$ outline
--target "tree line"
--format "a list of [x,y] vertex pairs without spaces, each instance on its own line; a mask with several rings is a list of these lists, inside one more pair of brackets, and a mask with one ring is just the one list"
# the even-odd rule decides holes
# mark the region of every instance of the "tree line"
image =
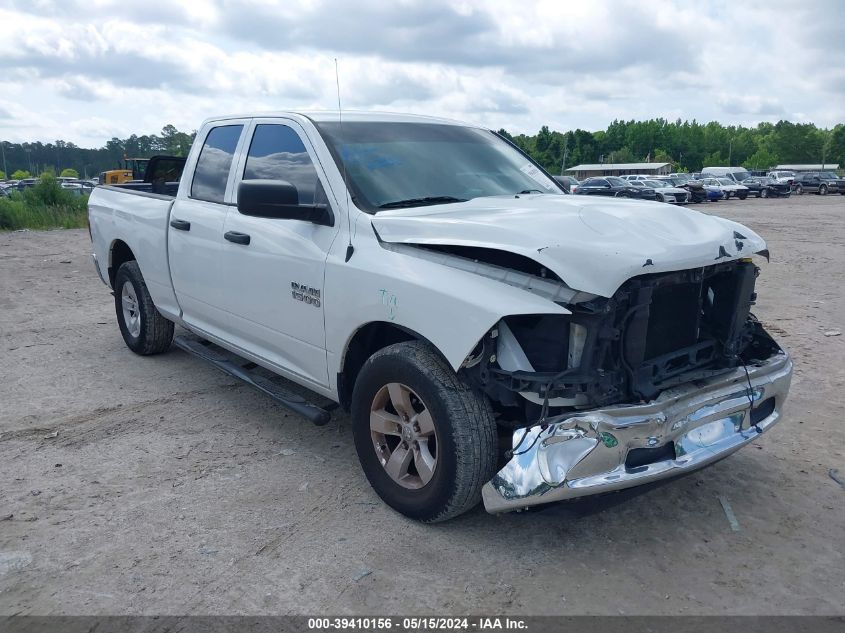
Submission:
[[747,168],[764,170],[779,164],[845,163],[845,125],[839,124],[831,129],[818,128],[814,125],[784,121],[776,123],[760,123],[755,127],[725,126],[717,122],[702,123],[677,120],[673,122],[658,118],[645,121],[627,121],[615,120],[603,131],[591,132],[579,129],[562,133],[543,126],[536,135],[511,135],[505,129],[498,132],[514,142],[551,173],[560,173],[561,169],[583,164],[640,162],[669,162],[676,171],[699,171],[705,166],[743,166]]
[[[827,163],[845,164],[845,125],[839,124],[828,130],[809,123],[760,123],[755,127],[725,126],[717,122],[702,123],[677,120],[673,122],[658,118],[645,121],[614,121],[604,130],[593,132],[579,129],[565,132],[553,131],[544,125],[536,135],[512,135],[503,129],[499,131],[552,173],[560,173],[563,168],[583,163],[670,162],[677,171],[700,171],[703,166],[740,165],[750,169],[767,169],[778,164]],[[58,139],[55,143],[18,143],[0,142],[3,158],[0,177],[26,177],[48,171],[59,175],[65,169],[73,170],[82,177],[91,178],[103,171],[118,168],[123,157],[147,157],[159,154],[186,156],[197,132],[181,132],[172,125],[166,125],[158,135],[132,135],[126,139],[111,138],[101,149],[86,149]]]
[[124,157],[142,158],[160,154],[183,156],[187,155],[197,131],[189,133],[179,131],[172,125],[166,125],[159,134],[143,135],[139,136],[134,134],[125,139],[113,138],[100,148],[94,149],[82,148],[72,143],[58,140],[53,143],[12,143],[5,141],[0,142],[2,153],[0,160],[0,179],[7,177],[17,179],[23,177],[36,176],[46,172],[61,174],[69,170],[84,178],[94,178],[101,172],[119,168]]

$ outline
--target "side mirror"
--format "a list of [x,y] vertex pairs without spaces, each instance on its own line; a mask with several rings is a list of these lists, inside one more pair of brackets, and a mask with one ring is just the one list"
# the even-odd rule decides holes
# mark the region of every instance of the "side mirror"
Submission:
[[299,220],[321,225],[333,226],[333,216],[327,204],[318,204],[300,205],[297,188],[288,181],[276,180],[242,180],[238,188],[238,211],[244,215],[269,218]]

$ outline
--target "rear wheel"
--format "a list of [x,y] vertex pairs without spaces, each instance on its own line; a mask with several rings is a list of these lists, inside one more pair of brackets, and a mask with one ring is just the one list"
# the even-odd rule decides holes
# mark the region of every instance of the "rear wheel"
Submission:
[[170,346],[174,331],[174,325],[159,313],[153,302],[136,261],[130,261],[121,265],[116,274],[114,286],[115,308],[120,331],[127,346],[134,352],[141,355],[157,354],[167,350]]
[[463,382],[442,358],[427,344],[417,341],[394,344],[381,350],[368,359],[357,378],[352,396],[352,415],[353,433],[357,454],[367,479],[384,502],[409,518],[427,522],[443,521],[471,509],[481,499],[481,487],[495,475],[497,443],[496,427],[490,406],[486,398]]
[[745,200],[746,199],[748,195],[747,192],[743,192],[738,194],[738,198],[741,200]]
[[803,195],[804,192],[803,187],[803,186],[799,184],[795,188],[795,193],[799,195]]

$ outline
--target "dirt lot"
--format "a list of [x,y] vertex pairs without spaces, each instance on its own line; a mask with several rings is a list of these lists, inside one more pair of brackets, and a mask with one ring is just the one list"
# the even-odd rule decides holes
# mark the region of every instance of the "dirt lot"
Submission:
[[[481,508],[450,523],[427,527],[408,521],[381,504],[367,484],[354,456],[348,418],[342,415],[320,429],[284,411],[264,396],[178,350],[153,358],[138,358],[124,346],[115,323],[111,296],[93,273],[86,231],[28,232],[0,236],[0,614],[447,613],[588,614],[841,614],[845,609],[845,491],[827,475],[835,467],[845,476],[845,336],[825,336],[830,330],[845,331],[845,196],[806,196],[789,199],[724,202],[696,207],[744,222],[768,239],[773,258],[760,279],[757,314],[796,357],[796,372],[785,421],[753,445],[709,469],[636,496],[554,506],[546,511],[490,517]],[[732,531],[718,497],[727,496],[742,530]]]

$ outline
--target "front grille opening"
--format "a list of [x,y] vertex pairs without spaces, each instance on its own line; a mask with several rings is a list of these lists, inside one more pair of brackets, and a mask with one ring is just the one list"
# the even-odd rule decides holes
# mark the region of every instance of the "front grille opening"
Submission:
[[755,425],[771,415],[775,409],[775,398],[770,396],[751,411],[750,416],[751,426]]
[[627,471],[635,471],[651,464],[663,461],[676,459],[676,455],[674,442],[668,442],[666,445],[653,448],[638,448],[629,450],[626,457],[625,466]]
[[754,299],[754,286],[757,270],[753,263],[742,260],[700,269],[654,276],[647,275],[631,280],[618,295],[623,316],[620,326],[621,332],[623,369],[627,370],[631,394],[649,402],[665,387],[678,382],[686,374],[695,371],[716,371],[737,366],[741,354],[753,338],[754,324],[749,311]]
[[652,296],[647,333],[644,360],[650,360],[697,343],[701,306],[700,298],[701,292],[701,283],[681,283],[657,288]]

